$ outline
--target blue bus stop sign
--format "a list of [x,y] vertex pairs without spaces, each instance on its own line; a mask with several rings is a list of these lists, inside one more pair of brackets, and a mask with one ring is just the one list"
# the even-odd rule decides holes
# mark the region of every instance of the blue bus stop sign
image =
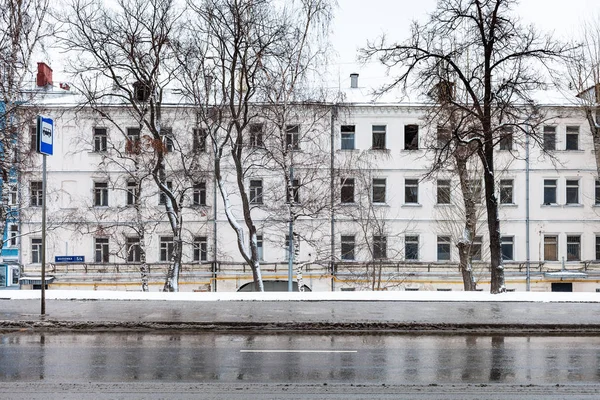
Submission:
[[53,155],[53,135],[54,137],[53,121],[51,118],[47,118],[42,116],[38,116],[37,127],[37,149],[38,153],[49,155]]

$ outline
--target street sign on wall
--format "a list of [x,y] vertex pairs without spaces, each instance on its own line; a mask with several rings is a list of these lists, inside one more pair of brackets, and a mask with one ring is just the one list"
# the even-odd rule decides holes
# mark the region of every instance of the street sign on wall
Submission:
[[53,120],[50,118],[45,117],[41,116],[38,116],[37,127],[37,151],[42,154],[51,155],[53,154],[53,135],[54,137]]
[[55,256],[55,263],[81,263],[85,262],[85,256]]

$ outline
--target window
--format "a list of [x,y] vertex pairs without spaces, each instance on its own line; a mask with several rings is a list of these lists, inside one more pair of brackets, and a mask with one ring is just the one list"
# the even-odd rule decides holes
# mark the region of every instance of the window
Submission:
[[288,149],[296,150],[300,150],[299,143],[299,125],[287,125],[286,128],[286,145]]
[[109,263],[109,238],[100,238],[98,237],[94,239],[95,243],[95,262],[100,263]]
[[32,238],[31,241],[31,263],[41,263],[42,253],[42,239],[40,238]]
[[30,183],[30,205],[33,207],[41,207],[43,204],[43,197],[42,182],[40,181],[33,181],[31,182]]
[[126,240],[127,262],[141,262],[141,248],[140,241],[139,237],[127,237]]
[[193,261],[207,261],[208,250],[208,246],[207,237],[203,236],[198,237],[194,237],[193,244]]
[[250,180],[250,203],[253,204],[262,204],[263,202],[263,185],[262,180]]
[[146,83],[139,81],[138,81],[133,84],[134,92],[134,96],[137,101],[143,102],[147,101],[150,96],[151,92],[151,87]]
[[387,238],[388,237],[379,235],[380,236],[373,236],[373,259],[386,259],[387,257]]
[[372,149],[378,150],[382,150],[386,149],[386,125],[372,125]]
[[600,260],[600,236],[596,236],[595,239],[595,260]]
[[556,204],[556,187],[557,189],[556,182],[558,182],[554,179],[544,179],[544,205]]
[[[167,195],[161,190],[159,194],[159,205],[165,205],[167,201]],[[172,181],[168,181],[164,182],[168,191],[171,192],[173,188]]]
[[107,150],[107,129],[105,128],[93,128],[94,150],[94,152],[106,152]]
[[419,260],[419,237],[414,235],[406,236],[405,239],[405,260]]
[[437,204],[451,204],[450,192],[451,194],[451,180],[445,180],[437,179]]
[[108,182],[94,182],[94,206],[98,207],[103,206],[108,206]]
[[579,181],[577,180],[566,180],[566,204],[579,204]]
[[554,126],[544,126],[543,129],[543,149],[546,151],[552,151],[556,149],[556,127]]
[[11,247],[16,247],[18,243],[18,240],[19,228],[17,224],[11,224],[9,225],[8,234],[8,246]]
[[567,261],[581,261],[581,237],[578,235],[567,235]]
[[449,143],[451,139],[452,138],[450,129],[443,127],[438,126],[437,129],[437,145],[439,149],[444,149]]
[[474,261],[481,261],[482,259],[482,237],[480,236],[475,236],[471,244],[470,253],[471,259]]
[[501,252],[502,260],[513,260],[514,258],[514,237],[504,236],[502,237],[501,238]]
[[355,260],[355,235],[341,235],[341,259],[346,261]]
[[193,191],[192,202],[194,206],[206,206],[206,183],[204,182],[198,182],[193,185]]
[[372,183],[372,199],[373,203],[385,203],[386,199],[386,179],[382,178],[373,178]]
[[139,154],[141,148],[140,141],[140,128],[127,128],[126,152],[130,154]]
[[172,128],[161,128],[161,130],[160,131],[163,145],[163,149],[166,153],[173,152],[174,148],[174,142],[173,137]]
[[254,123],[256,124],[251,124],[249,128],[250,138],[250,147],[264,147],[264,143],[263,136],[264,125],[261,123]]
[[558,237],[555,235],[550,235],[548,236],[544,236],[544,261],[558,261]]
[[256,235],[257,246],[258,258],[260,261],[264,260],[264,254],[263,239],[263,235]]
[[404,150],[418,150],[419,146],[418,145],[418,125],[404,125],[404,132],[405,133],[404,140]]
[[291,198],[292,198],[294,203],[299,203],[299,188],[300,186],[299,179],[293,179],[291,185],[286,193],[286,202],[289,203]]
[[512,127],[503,127],[501,130],[500,135],[499,146],[499,150],[504,151],[508,151],[512,150],[513,144],[513,132]]
[[206,130],[202,128],[194,128],[192,134],[193,135],[192,140],[192,149],[194,153],[202,152],[206,152],[206,139],[207,137]]
[[595,205],[600,205],[600,180],[595,180]]
[[30,134],[30,150],[33,151],[37,151],[37,127],[35,126],[30,126],[29,132]]
[[451,240],[449,236],[438,236],[437,241],[437,257],[438,261],[450,261],[451,251],[450,247],[451,243]]
[[408,204],[418,204],[418,180],[416,179],[406,179],[405,182],[405,203]]
[[160,261],[166,262],[171,260],[173,257],[174,245],[174,241],[172,236],[164,236],[160,238]]
[[500,180],[500,203],[503,204],[512,204],[514,203],[513,198],[513,180],[509,179],[502,179],[504,180]]
[[344,203],[354,203],[354,178],[342,178],[341,181],[341,202]]
[[351,150],[355,149],[355,125],[341,125],[341,150]]
[[128,181],[126,190],[127,194],[126,204],[129,205],[134,205],[136,201],[136,200],[139,196],[139,188],[136,182],[132,181]]
[[565,149],[568,150],[578,150],[579,126],[567,126],[566,129],[566,142]]
[[481,199],[482,192],[482,188],[481,181],[476,179],[477,180],[469,180],[467,181],[468,193],[471,197],[471,200],[475,203],[480,203]]
[[17,205],[18,203],[18,192],[17,185],[15,184],[10,184],[9,186],[8,201],[8,205]]

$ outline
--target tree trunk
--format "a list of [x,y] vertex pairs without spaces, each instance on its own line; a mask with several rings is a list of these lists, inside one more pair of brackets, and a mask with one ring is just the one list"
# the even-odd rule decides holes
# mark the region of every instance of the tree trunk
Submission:
[[472,291],[476,290],[476,285],[473,274],[472,267],[472,256],[471,251],[473,242],[475,237],[477,217],[476,212],[476,204],[473,197],[475,193],[468,183],[469,179],[467,167],[466,163],[468,158],[466,148],[460,147],[455,150],[454,156],[458,172],[465,211],[465,217],[463,233],[457,244],[459,255],[459,266],[463,279],[464,291]]

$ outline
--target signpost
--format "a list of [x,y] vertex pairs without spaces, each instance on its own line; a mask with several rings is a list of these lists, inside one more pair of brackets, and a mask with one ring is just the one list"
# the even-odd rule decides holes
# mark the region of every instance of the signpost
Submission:
[[43,155],[42,184],[42,240],[41,263],[41,315],[45,315],[45,287],[46,283],[45,274],[46,252],[46,156],[53,154],[54,123],[52,119],[38,115],[37,122],[36,136],[37,148],[37,152]]

